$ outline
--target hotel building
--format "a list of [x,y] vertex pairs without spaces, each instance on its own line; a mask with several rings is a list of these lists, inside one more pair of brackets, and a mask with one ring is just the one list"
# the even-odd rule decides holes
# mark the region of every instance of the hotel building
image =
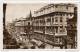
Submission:
[[35,38],[43,41],[51,44],[54,46],[62,46],[63,48],[63,45],[66,49],[67,45],[66,42],[67,44],[67,18],[69,18],[69,19],[73,17],[74,17],[74,10],[75,6],[72,4],[64,4],[60,3],[62,4],[49,4],[46,6],[45,6],[38,10],[34,12],[35,16],[34,15],[33,22],[34,32],[35,34],[34,35],[38,37],[35,37]]
[[45,43],[43,44],[47,44],[44,46],[48,47],[50,44],[50,47],[54,48],[57,47],[63,48],[67,48],[67,44],[68,40],[67,42],[67,36],[69,31],[66,30],[68,30],[67,27],[68,22],[67,24],[68,19],[70,19],[74,17],[74,12],[75,14],[74,10],[75,6],[74,4],[65,4],[59,3],[61,4],[49,4],[45,6],[34,12],[34,16],[33,18],[30,11],[30,16],[29,17],[22,20],[22,19],[15,22],[15,30],[18,35],[16,36],[19,36],[20,39],[20,37],[25,40],[27,39],[27,37],[31,39],[35,39],[39,41]]

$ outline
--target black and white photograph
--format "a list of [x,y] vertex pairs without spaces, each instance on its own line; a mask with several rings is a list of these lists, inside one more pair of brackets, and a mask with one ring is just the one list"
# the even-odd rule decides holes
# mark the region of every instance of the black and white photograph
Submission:
[[4,3],[3,6],[3,49],[77,49],[77,5],[73,3],[24,3],[26,4],[20,3]]

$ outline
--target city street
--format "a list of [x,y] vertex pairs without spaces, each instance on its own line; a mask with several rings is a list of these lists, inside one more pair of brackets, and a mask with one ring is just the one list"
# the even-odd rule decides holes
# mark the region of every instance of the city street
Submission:
[[76,49],[77,47],[77,8],[76,4],[68,3],[64,4],[66,3],[58,3],[46,4],[42,3],[44,4],[4,4],[3,8],[4,16],[3,20],[4,22],[3,27],[4,25],[3,34],[4,34],[3,39],[3,48],[6,49]]

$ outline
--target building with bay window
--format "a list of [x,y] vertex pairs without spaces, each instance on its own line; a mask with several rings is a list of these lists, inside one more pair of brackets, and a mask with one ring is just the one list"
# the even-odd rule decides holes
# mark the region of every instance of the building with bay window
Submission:
[[[19,20],[15,22],[15,33],[17,33],[17,38],[19,36],[20,39],[19,40],[21,39],[22,41],[28,39],[26,38],[34,39],[43,43],[44,45],[45,43],[45,48],[48,48],[49,45],[51,48],[55,48],[58,47],[62,49],[63,48],[65,48],[66,49],[69,43],[68,42],[68,38],[70,35],[69,36],[70,32],[69,34],[70,28],[68,28],[69,19],[71,19],[75,16],[77,18],[74,13],[75,13],[75,5],[73,4],[66,4],[60,3],[58,4],[49,4],[45,6],[44,6],[38,10],[34,12],[34,16],[31,15],[31,11],[29,17],[27,18],[23,18],[20,20],[19,18]],[[74,23],[69,23],[71,24],[75,23],[73,22]]]
[[47,40],[52,41],[54,46],[62,46],[64,48],[65,47],[66,49],[67,45],[66,47],[67,43],[66,45],[67,40],[66,42],[67,36],[67,18],[70,18],[74,17],[74,11],[75,5],[73,4],[65,4],[59,3],[61,4],[49,4],[34,12],[35,16],[34,14],[33,22],[34,32],[35,34],[33,35],[38,36],[36,39],[41,39],[43,42],[43,39],[45,43],[46,41]]

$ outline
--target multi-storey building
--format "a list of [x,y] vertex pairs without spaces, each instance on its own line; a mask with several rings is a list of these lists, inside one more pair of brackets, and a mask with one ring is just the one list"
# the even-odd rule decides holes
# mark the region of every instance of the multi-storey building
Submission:
[[31,11],[29,17],[25,18],[20,18],[20,19],[15,21],[14,24],[15,22],[15,28],[16,40],[19,42],[17,43],[23,44],[23,41],[25,44],[26,41],[26,39],[27,41],[30,35],[27,33],[30,32],[31,34],[30,29],[27,28],[32,28],[32,24],[31,19],[32,21]]
[[38,10],[34,12],[35,16],[33,21],[34,31],[36,33],[35,36],[40,37],[35,39],[42,39],[43,42],[43,39],[46,43],[46,39],[47,40],[54,42],[52,44],[55,46],[61,46],[59,45],[65,46],[65,49],[67,44],[66,45],[67,40],[66,42],[67,31],[66,26],[67,28],[67,18],[72,18],[74,15],[74,7],[76,7],[72,4],[64,4],[60,3],[62,4],[49,4],[46,6],[45,6]]
[[44,45],[45,43],[46,48],[49,46],[52,48],[58,47],[63,48],[67,48],[67,36],[69,31],[67,29],[68,19],[70,19],[74,17],[74,12],[75,14],[74,10],[75,6],[74,4],[64,4],[60,3],[62,4],[49,4],[34,12],[34,16],[33,18],[30,11],[30,15],[29,18],[22,19],[15,22],[15,29],[17,30],[15,30],[17,34],[17,36],[21,37],[21,39],[24,39],[22,41],[27,39],[27,37],[30,39],[34,39],[38,40],[38,44],[39,42],[39,41],[43,43]]
[[[23,39],[22,40],[23,36],[21,36],[26,34],[24,28],[24,23],[25,19],[19,19],[21,20],[16,20],[15,23],[15,28],[16,40],[19,42],[21,42]],[[24,37],[24,39],[25,39],[25,38]]]

